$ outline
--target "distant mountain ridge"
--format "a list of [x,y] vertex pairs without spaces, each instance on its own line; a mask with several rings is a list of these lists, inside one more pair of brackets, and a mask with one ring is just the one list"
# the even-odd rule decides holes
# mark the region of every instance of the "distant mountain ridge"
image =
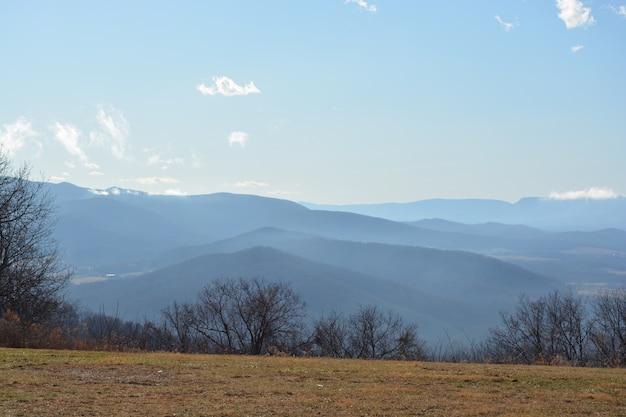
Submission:
[[[626,273],[626,231],[617,228],[588,231],[575,227],[559,232],[522,223],[508,224],[492,221],[481,223],[464,223],[444,218],[445,210],[432,217],[403,222],[351,212],[312,209],[291,201],[258,196],[223,193],[192,196],[172,196],[154,195],[116,187],[105,190],[91,190],[65,183],[47,185],[56,198],[59,218],[55,235],[75,272],[76,284],[70,293],[91,309],[118,307],[132,315],[156,314],[172,301],[191,300],[206,281],[217,277],[262,276],[269,280],[289,280],[309,303],[313,313],[333,309],[341,311],[372,303],[395,310],[421,323],[425,333],[439,338],[442,328],[455,332],[468,330],[477,335],[496,322],[499,310],[510,308],[521,293],[537,295],[570,285],[603,288],[620,285]],[[565,204],[530,206],[524,217],[546,219],[547,214],[570,221],[580,214],[581,206]],[[457,216],[489,215],[480,200],[471,200],[466,209],[460,201],[444,203],[461,210]],[[613,210],[613,202],[607,206],[590,204],[587,218]],[[486,206],[496,209],[510,204],[490,201]],[[623,218],[606,215],[604,221],[618,223]]]
[[348,205],[320,205],[312,203],[301,203],[307,208],[319,210],[344,211],[404,222],[412,222],[424,219],[440,218],[455,222],[470,224],[495,222],[512,225],[523,225],[551,231],[589,231],[610,228],[626,230],[626,197],[598,200],[589,199],[567,200],[559,200],[547,198],[528,197],[513,203],[496,200],[466,199],[458,200],[433,199],[404,203],[364,204]]

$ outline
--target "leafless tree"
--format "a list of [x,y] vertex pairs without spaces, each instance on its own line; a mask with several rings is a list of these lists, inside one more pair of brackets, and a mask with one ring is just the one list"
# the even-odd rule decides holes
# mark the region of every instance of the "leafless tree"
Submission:
[[599,362],[603,366],[622,366],[626,365],[626,290],[622,289],[615,289],[604,293],[598,296],[595,301],[594,326],[592,339],[596,350]]
[[393,358],[420,359],[424,357],[423,343],[418,337],[416,324],[405,325],[401,316],[390,311],[385,314],[375,305],[363,306],[355,313],[350,315],[346,318],[336,313],[321,318],[314,323],[314,342],[322,355],[368,359],[389,359]]
[[30,171],[26,165],[15,170],[6,155],[0,152],[0,317],[9,312],[17,316],[25,326],[46,321],[63,305],[63,291],[69,282],[71,274],[62,262],[57,243],[53,238],[55,220],[53,198],[43,182],[33,182],[29,180]]
[[546,345],[547,356],[553,361],[557,359],[579,367],[589,364],[590,357],[592,322],[589,318],[585,301],[582,296],[575,294],[572,289],[564,293],[554,291],[548,295],[545,302],[546,308]]
[[349,356],[349,345],[347,320],[337,312],[332,312],[327,316],[323,316],[316,320],[313,325],[314,330],[313,338],[313,342],[319,350],[319,355],[324,356],[341,358]]
[[164,320],[163,325],[160,330],[161,342],[169,350],[185,353],[198,352],[198,338],[196,330],[196,310],[194,305],[189,303],[181,303],[175,302],[162,311]]
[[566,294],[556,291],[532,301],[526,296],[521,296],[515,313],[501,312],[502,326],[490,329],[490,336],[487,343],[488,355],[494,360],[502,362],[534,364],[532,363],[553,363],[562,361],[575,365],[586,365],[589,359],[591,328],[591,323],[588,318],[585,303],[582,297],[569,290]]
[[350,348],[353,357],[369,359],[384,359],[400,357],[410,359],[415,359],[423,355],[421,344],[417,337],[417,326],[413,324],[405,325],[401,316],[390,311],[385,314],[377,306],[369,305],[362,307],[348,318],[348,324],[350,331]]
[[302,341],[304,310],[305,304],[286,282],[267,282],[261,278],[241,279],[219,279],[214,281],[201,291],[196,310],[196,329],[211,346],[227,353],[241,353],[257,355],[265,352],[271,345],[282,351],[295,349]]

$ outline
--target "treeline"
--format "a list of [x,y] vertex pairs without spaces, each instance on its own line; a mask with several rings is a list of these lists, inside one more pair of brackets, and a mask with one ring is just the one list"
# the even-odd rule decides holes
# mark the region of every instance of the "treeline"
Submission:
[[7,311],[0,320],[0,346],[15,347],[107,350],[140,351],[169,351],[185,353],[217,353],[259,355],[329,356],[347,358],[380,359],[426,359],[424,344],[418,337],[416,324],[405,324],[400,316],[391,312],[382,312],[378,307],[369,305],[348,316],[333,312],[310,323],[305,320],[306,305],[287,283],[268,282],[260,278],[248,279],[217,279],[203,289],[194,303],[173,303],[162,311],[161,319],[157,321],[145,320],[141,322],[124,320],[117,314],[109,315],[103,310],[99,312],[81,312],[67,304],[54,317],[36,324],[22,321],[17,314]]
[[185,353],[214,353],[261,355],[324,356],[342,358],[422,360],[456,362],[460,361],[475,362],[610,367],[626,366],[626,291],[614,290],[593,296],[583,296],[572,291],[563,293],[556,291],[537,299],[521,296],[514,312],[501,312],[501,323],[490,330],[486,341],[464,345],[451,342],[430,346],[419,338],[417,324],[405,322],[397,313],[382,311],[374,305],[362,306],[352,314],[332,312],[312,320],[306,320],[306,305],[287,283],[270,282],[256,278],[252,279],[218,279],[203,288],[195,302],[180,303],[175,302],[163,310],[159,320],[128,321],[104,312],[81,312],[70,304],[63,303],[53,316],[38,322],[23,322],[17,314],[6,310],[0,321],[0,346],[16,347],[136,351],[171,351]]

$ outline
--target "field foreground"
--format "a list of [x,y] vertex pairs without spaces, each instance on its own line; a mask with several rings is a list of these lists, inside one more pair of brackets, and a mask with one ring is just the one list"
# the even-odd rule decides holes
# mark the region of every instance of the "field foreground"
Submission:
[[626,416],[626,372],[622,369],[596,369],[538,366],[514,366],[385,361],[342,360],[318,358],[306,358],[136,353],[117,353],[0,349],[0,416],[329,416]]

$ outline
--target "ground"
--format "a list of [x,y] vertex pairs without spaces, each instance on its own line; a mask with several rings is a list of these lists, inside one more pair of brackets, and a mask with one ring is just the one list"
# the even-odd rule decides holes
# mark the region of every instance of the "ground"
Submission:
[[331,416],[626,416],[626,372],[622,369],[601,369],[543,366],[514,366],[391,361],[375,361],[265,356],[189,355],[165,353],[113,353],[9,349],[0,349],[0,416]]

